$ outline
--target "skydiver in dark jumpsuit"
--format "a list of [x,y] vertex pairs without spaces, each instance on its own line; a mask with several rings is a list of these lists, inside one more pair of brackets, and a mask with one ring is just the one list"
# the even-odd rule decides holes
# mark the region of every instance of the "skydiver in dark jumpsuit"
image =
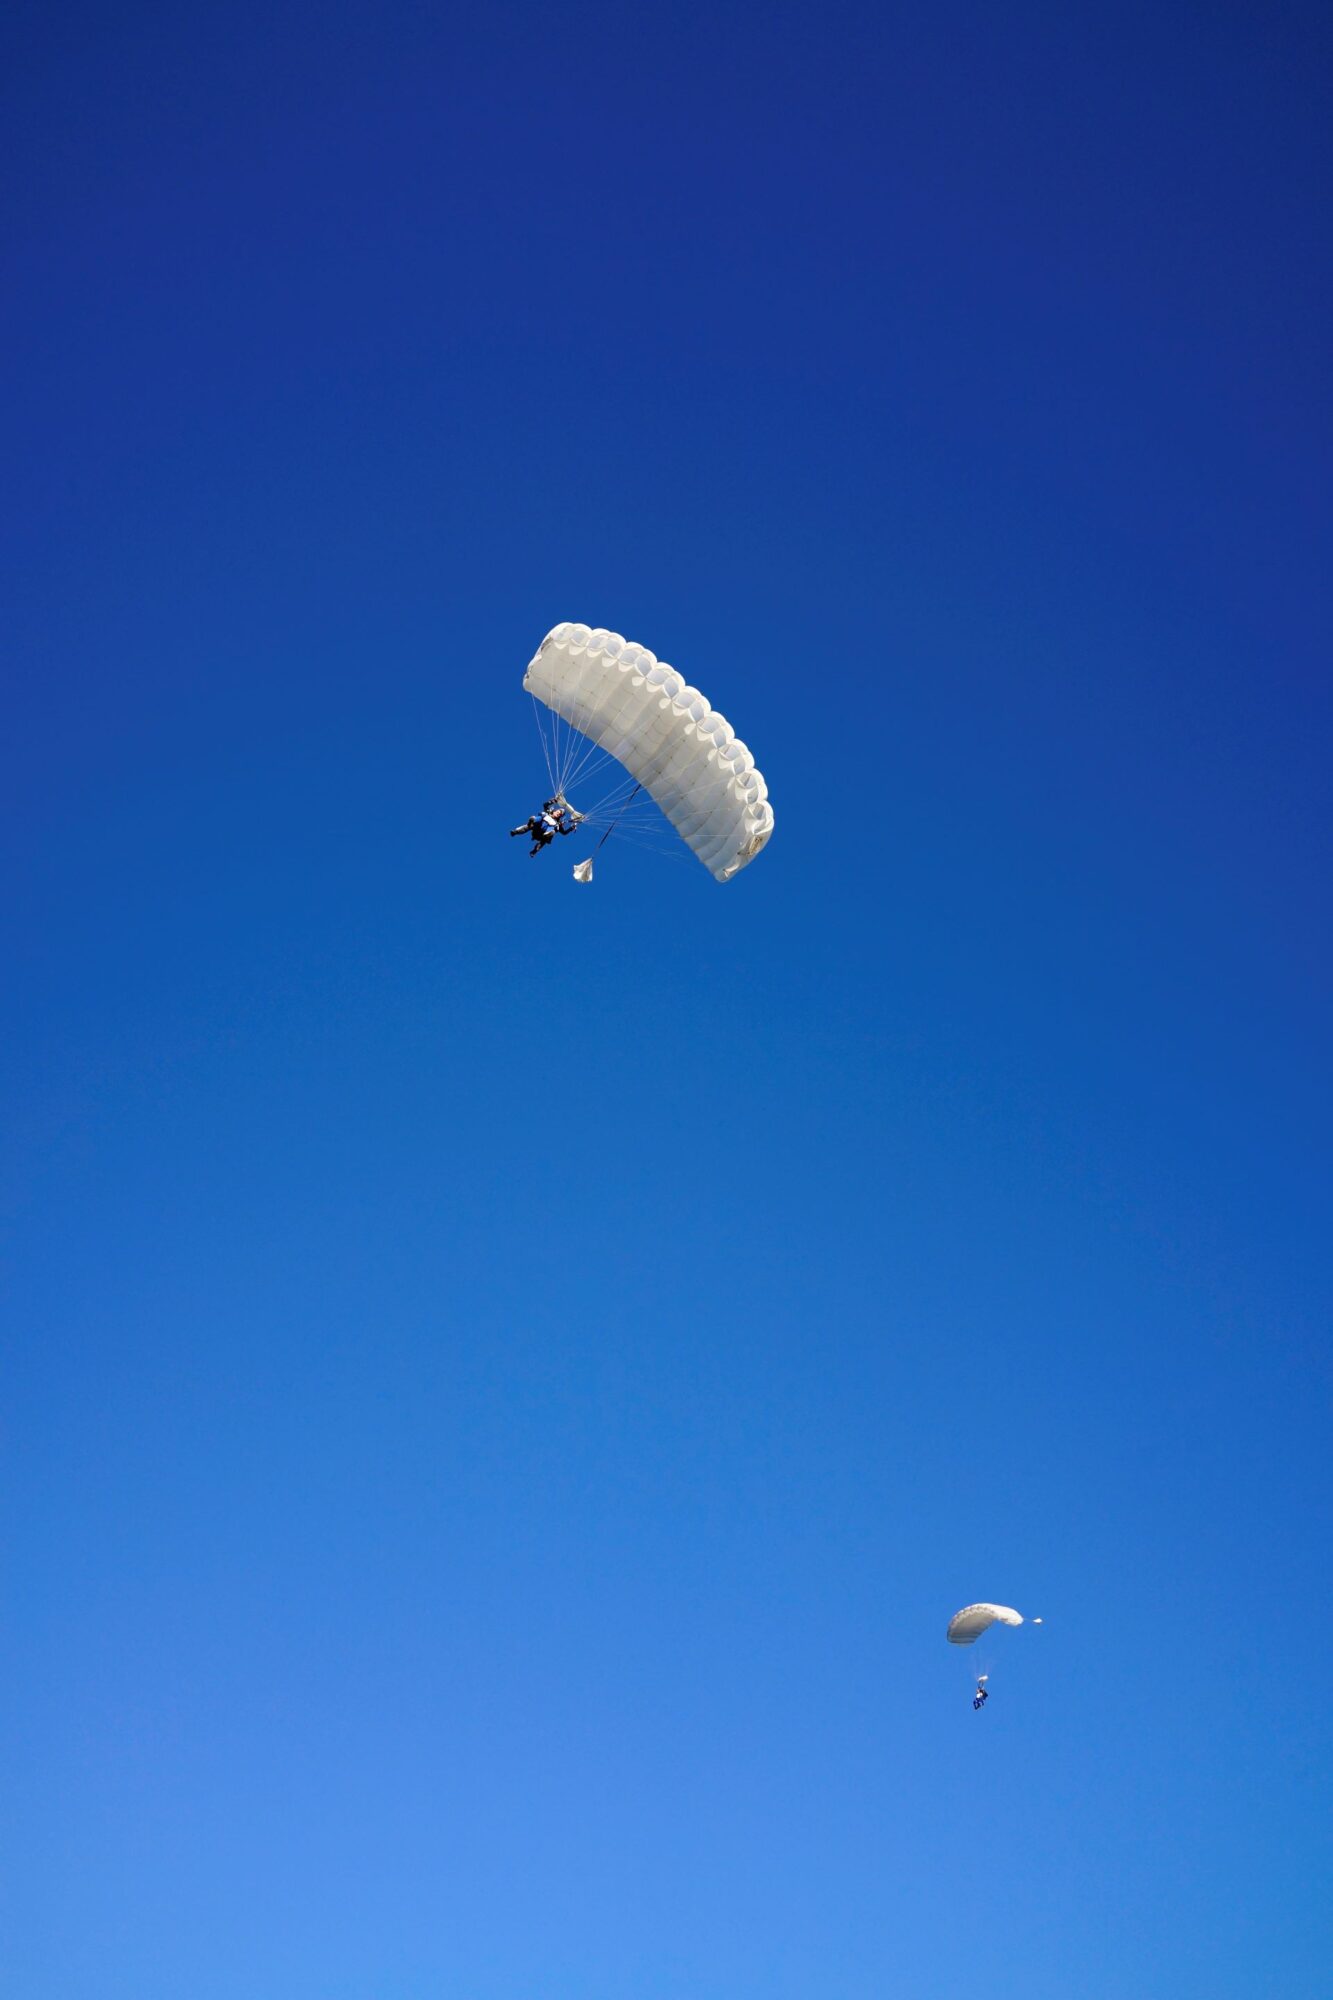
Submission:
[[567,836],[576,830],[583,817],[571,809],[560,795],[545,802],[539,813],[532,815],[521,825],[510,830],[510,838],[526,834],[534,840],[529,855],[534,856],[551,843],[556,835]]

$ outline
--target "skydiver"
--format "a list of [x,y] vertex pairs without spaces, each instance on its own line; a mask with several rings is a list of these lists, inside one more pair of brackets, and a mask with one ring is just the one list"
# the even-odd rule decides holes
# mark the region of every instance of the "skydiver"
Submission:
[[510,838],[528,834],[534,842],[529,855],[534,856],[551,843],[557,833],[565,837],[576,830],[583,817],[568,806],[562,795],[558,794],[544,803],[539,813],[533,814],[524,823],[510,831]]
[[552,842],[557,828],[554,820],[544,808],[541,813],[534,813],[525,822],[510,830],[510,838],[527,834],[534,842],[529,853],[534,856]]
[[988,1690],[985,1684],[988,1678],[987,1674],[978,1677],[976,1692],[973,1702],[974,1711],[979,1711],[988,1699]]

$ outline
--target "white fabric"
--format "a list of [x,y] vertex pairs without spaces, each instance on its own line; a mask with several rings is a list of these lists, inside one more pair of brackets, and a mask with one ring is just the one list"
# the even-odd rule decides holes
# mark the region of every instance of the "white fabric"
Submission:
[[591,882],[593,878],[593,860],[590,858],[573,866],[573,878],[576,882],[585,883]]
[[950,1620],[946,1635],[949,1643],[960,1645],[971,1644],[996,1621],[1012,1627],[1021,1626],[1024,1621],[1021,1615],[1010,1607],[989,1603],[979,1603],[963,1608]]
[[675,669],[658,661],[651,652],[605,629],[564,622],[549,633],[525,673],[524,688],[620,762],[654,799],[669,821],[718,881],[728,881],[760,852],[772,834],[774,820],[765,785],[751,754],[724,718]]

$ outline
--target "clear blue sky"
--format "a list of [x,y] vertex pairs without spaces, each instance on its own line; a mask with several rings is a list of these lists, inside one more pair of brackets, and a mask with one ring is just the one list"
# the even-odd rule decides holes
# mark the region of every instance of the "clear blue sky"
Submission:
[[[1231,2000],[1327,1990],[1326,1890],[1329,1204],[1329,12],[1316,6],[198,7],[20,5],[3,28],[4,522],[5,1595],[6,1992],[28,2000]],[[611,845],[591,891],[505,837],[545,790],[521,669],[550,624],[609,623],[688,671],[753,745],[778,811],[772,846],[735,884]],[[998,1646],[994,1702],[977,1718],[945,1619],[978,1596],[1046,1617]]]

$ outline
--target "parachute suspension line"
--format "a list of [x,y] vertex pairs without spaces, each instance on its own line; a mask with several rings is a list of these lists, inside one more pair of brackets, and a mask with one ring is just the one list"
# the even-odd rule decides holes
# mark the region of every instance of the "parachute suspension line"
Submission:
[[552,709],[532,695],[533,715],[552,796],[566,797],[574,783],[587,780],[613,766],[619,770],[618,780],[579,817],[589,833],[604,828],[595,853],[614,830],[624,840],[683,861],[689,858],[679,847],[672,830],[660,821],[660,811],[647,795],[636,809],[634,802],[645,788],[624,772],[610,751],[585,738]]
[[583,753],[573,765],[566,775],[565,783],[571,786],[580,780],[587,781],[594,772],[600,771],[603,766],[614,761],[610,753],[594,742],[589,742]]
[[586,759],[595,753],[598,746],[589,743],[573,725],[566,720],[564,750],[559,769],[559,794],[563,799]]
[[678,841],[673,846],[664,833],[660,835],[642,830],[632,830],[629,822],[622,822],[615,829],[622,843],[637,847],[680,866],[688,866],[693,858],[688,849],[681,849]]
[[589,834],[613,825],[622,839],[687,864],[692,860],[642,781],[635,782],[625,774],[605,795],[589,803],[580,817]]
[[558,792],[561,784],[562,767],[564,752],[561,736],[559,716],[552,711],[551,719],[552,751],[552,770],[551,777],[553,793]]
[[553,715],[553,731],[556,745],[554,794],[558,796],[563,793],[565,778],[565,768],[568,760],[569,748],[567,735],[562,732],[561,718]]
[[637,782],[620,812],[607,828],[593,853],[597,853],[614,831],[633,797],[642,789],[642,785]]
[[578,771],[591,754],[595,754],[598,747],[592,743],[570,722],[566,722],[566,754],[562,764],[561,777],[561,790],[562,796],[574,781]]
[[610,758],[595,744],[589,744],[555,711],[532,696],[533,711],[549,782],[551,796],[564,798],[574,779],[587,765],[600,756]]
[[[560,760],[558,766],[558,779],[557,792],[560,797],[564,796],[569,779],[570,768],[575,759],[578,739],[572,725],[565,721]],[[563,718],[557,717],[556,725],[558,737]]]
[[581,751],[566,768],[565,782],[568,787],[576,782],[588,783],[594,774],[599,774],[608,766],[615,766],[619,774],[613,793],[622,785],[628,786],[631,780],[615,753],[605,747],[594,738],[585,738],[571,726],[571,732],[575,735]]
[[563,768],[566,754],[566,746],[561,737],[561,719],[556,711],[548,709],[533,696],[534,708],[542,741],[551,795],[558,795],[562,789]]
[[556,787],[556,779],[552,745],[548,743],[546,732],[542,719],[543,709],[536,697],[532,696],[533,715],[548,775],[548,779],[554,791]]
[[566,793],[584,776],[587,769],[594,760],[595,746],[592,751],[587,751],[570,761],[562,774],[562,785]]
[[588,811],[600,823],[605,823],[609,819],[618,815],[625,806],[635,788],[627,778],[590,804]]
[[619,778],[606,793],[590,805],[586,816],[599,818],[625,804],[634,793],[642,789],[642,783],[634,783],[629,776],[622,772]]

